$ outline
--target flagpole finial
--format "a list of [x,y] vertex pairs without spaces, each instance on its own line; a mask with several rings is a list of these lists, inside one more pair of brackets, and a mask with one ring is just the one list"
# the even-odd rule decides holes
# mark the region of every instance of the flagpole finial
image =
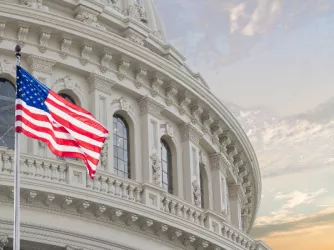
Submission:
[[18,43],[15,47],[15,51],[16,53],[20,53],[21,51],[21,47]]

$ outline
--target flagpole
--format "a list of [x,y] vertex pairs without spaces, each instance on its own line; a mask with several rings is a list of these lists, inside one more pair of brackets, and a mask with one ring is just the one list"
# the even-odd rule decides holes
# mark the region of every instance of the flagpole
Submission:
[[[13,246],[14,246],[13,250],[20,250],[20,138],[19,133],[17,133],[15,128],[15,144],[14,173],[14,223],[13,242]],[[16,61],[16,65],[20,66],[21,53],[21,49],[20,45],[16,45],[15,50]]]

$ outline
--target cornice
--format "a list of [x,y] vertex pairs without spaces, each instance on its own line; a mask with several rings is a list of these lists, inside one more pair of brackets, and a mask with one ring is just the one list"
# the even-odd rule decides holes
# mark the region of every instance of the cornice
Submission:
[[132,56],[139,60],[145,58],[150,66],[153,67],[167,75],[176,81],[181,85],[189,89],[197,89],[196,94],[206,99],[208,105],[225,120],[228,126],[232,129],[234,134],[238,139],[242,145],[242,148],[250,159],[250,163],[252,167],[254,178],[256,180],[255,187],[255,191],[257,199],[254,203],[254,212],[252,217],[251,224],[254,222],[255,216],[260,202],[261,184],[259,169],[255,153],[247,137],[241,127],[235,119],[223,105],[219,99],[214,96],[211,92],[201,85],[192,77],[183,72],[175,65],[171,62],[139,46],[135,46],[130,42],[114,34],[103,32],[78,22],[73,22],[72,18],[60,17],[54,14],[40,12],[33,9],[27,8],[23,11],[18,11],[19,9],[17,5],[10,3],[0,3],[0,10],[1,16],[12,18],[19,20],[23,20],[40,25],[48,25],[53,28],[74,34],[85,39],[89,39],[108,47],[112,46],[121,52]]

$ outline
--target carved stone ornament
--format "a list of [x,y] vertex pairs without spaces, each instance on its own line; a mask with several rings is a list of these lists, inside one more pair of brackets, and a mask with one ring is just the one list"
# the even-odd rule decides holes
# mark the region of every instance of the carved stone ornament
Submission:
[[8,235],[1,233],[0,234],[0,250],[3,250],[6,245],[7,245],[8,241]]
[[51,87],[51,89],[56,90],[56,91],[62,89],[67,89],[71,90],[76,93],[80,93],[81,91],[81,86],[70,76],[67,76],[60,78],[56,80],[56,81]]
[[130,116],[134,116],[134,111],[129,101],[128,101],[123,97],[119,97],[121,98],[115,99],[111,102],[111,106],[115,105],[119,105],[118,106],[116,109],[116,111],[118,110],[122,110],[130,114]]
[[140,114],[142,115],[147,114],[151,114],[159,118],[161,117],[161,112],[162,112],[164,108],[165,107],[154,100],[148,97],[143,97],[143,98],[139,100]]
[[154,97],[158,95],[160,86],[163,84],[163,77],[161,76],[157,76],[153,78],[151,82],[151,95]]
[[78,10],[77,8],[77,13],[75,18],[80,21],[95,28],[105,31],[106,31],[106,27],[103,26],[98,23],[97,17],[97,13],[93,13],[89,11],[85,8],[79,8],[82,6],[79,6]]
[[29,26],[27,25],[20,25],[18,28],[17,32],[17,36],[18,42],[21,46],[22,47],[24,46],[26,42],[27,36],[29,30]]
[[112,87],[117,83],[112,80],[96,73],[94,72],[87,77],[87,81],[89,84],[89,90],[90,92],[96,89],[106,94],[110,95],[112,92]]
[[153,169],[152,176],[152,180],[155,185],[159,186],[160,184],[161,167],[161,163],[159,158],[157,154],[158,153],[153,153],[150,157],[152,161],[152,171]]
[[201,191],[200,186],[197,180],[194,180],[192,183],[193,189],[194,201],[196,206],[200,207],[201,205]]
[[40,33],[39,44],[39,49],[41,53],[45,53],[48,47],[48,42],[51,36],[51,33],[47,31],[43,31],[43,29]]
[[57,62],[51,59],[41,57],[34,55],[29,55],[27,59],[28,64],[33,72],[34,71],[35,71],[44,73],[50,75],[52,75],[52,68],[56,63]]
[[45,11],[48,11],[49,10],[47,6],[43,6],[42,1],[43,0],[21,0],[21,4],[26,6],[29,7]]
[[142,86],[144,82],[144,78],[147,74],[147,70],[142,68],[139,68],[135,70],[135,85],[137,89],[138,87],[138,89]]
[[64,37],[63,39],[62,37],[60,48],[61,49],[60,56],[64,59],[66,59],[70,53],[70,48],[72,43],[72,39]]
[[144,9],[141,5],[135,4],[133,4],[129,6],[125,12],[126,15],[130,17],[139,21],[141,21],[145,23],[147,22],[147,17],[146,13]]
[[8,74],[14,76],[16,75],[16,68],[14,64],[7,60],[4,60],[0,62],[0,73],[3,74]]
[[101,63],[100,68],[101,72],[104,73],[108,70],[110,66],[109,64],[112,58],[112,54],[111,53],[103,52],[100,57],[100,65]]
[[80,61],[82,65],[86,65],[90,59],[90,55],[92,51],[92,46],[87,44],[84,44],[81,48],[81,53],[80,51],[81,56]]
[[174,131],[172,127],[170,126],[168,122],[165,123],[160,125],[161,126],[159,127],[164,129],[164,135],[166,135],[172,138],[174,137]]
[[129,68],[130,64],[130,62],[125,60],[120,60],[117,64],[117,68],[118,70],[117,75],[120,81],[121,80],[122,82],[127,75],[127,69]]
[[177,89],[171,86],[168,86],[165,91],[166,95],[166,104],[169,106],[173,104],[174,102],[175,104],[175,97],[177,93]]
[[186,124],[180,127],[181,140],[182,142],[190,140],[191,141],[197,145],[198,145],[200,140],[203,136],[204,135],[191,124]]

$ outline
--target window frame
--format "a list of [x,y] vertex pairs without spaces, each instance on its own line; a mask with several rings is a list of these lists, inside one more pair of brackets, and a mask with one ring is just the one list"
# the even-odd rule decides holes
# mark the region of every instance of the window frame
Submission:
[[[113,132],[112,130],[113,138],[113,166],[114,174],[120,177],[125,178],[131,179],[132,174],[131,167],[131,154],[130,149],[131,151],[130,144],[130,128],[128,123],[125,118],[121,115],[117,113],[113,115]],[[126,130],[126,137],[124,137],[124,130],[123,133],[123,137],[119,136],[118,134],[114,132],[115,130],[115,119],[117,119],[116,125],[117,127],[118,119],[122,122],[124,127],[122,128]],[[116,141],[114,140],[115,136],[117,141],[118,138],[122,138],[124,143],[124,139],[128,140],[127,141],[126,146],[126,151],[123,143],[123,148],[117,146]],[[123,161],[125,163],[127,170],[127,175],[125,175],[126,171],[120,171],[120,169],[118,165],[119,160]],[[120,149],[121,149],[123,153],[123,159],[118,157],[119,148]],[[127,153],[127,161],[124,161],[124,154],[125,150]],[[117,156],[115,156],[115,146],[116,148]],[[124,173],[121,175],[119,175],[119,171],[120,172]],[[117,164],[116,166],[115,164],[115,159]]]
[[[167,193],[173,194],[174,189],[173,184],[173,158],[171,149],[167,141],[162,138],[161,138],[160,142],[161,146],[161,165],[162,163],[161,170],[161,180],[163,189],[164,189],[169,192]],[[166,160],[164,160],[163,153],[163,148],[165,148],[166,152]],[[167,165],[167,172],[165,171],[163,165],[165,162]],[[164,174],[168,175],[167,176],[167,181],[169,182],[164,182]],[[167,187],[167,189],[166,189],[164,185],[168,186]]]

